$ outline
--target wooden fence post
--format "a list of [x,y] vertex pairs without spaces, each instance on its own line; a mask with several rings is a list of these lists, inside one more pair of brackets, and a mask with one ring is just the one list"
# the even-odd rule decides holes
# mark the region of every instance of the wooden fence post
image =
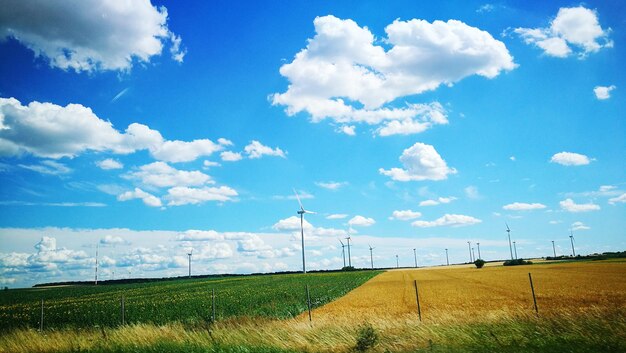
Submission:
[[414,280],[414,284],[416,296],[417,306],[419,320],[422,321],[421,314],[421,310],[419,298],[417,282],[418,281]]
[[531,273],[528,273],[529,277],[532,294],[534,303],[534,307],[536,312],[536,314],[538,314],[538,310],[536,298]]
[[311,304],[310,297],[309,286],[307,285],[305,285],[306,290],[307,300],[308,310],[309,320],[312,321],[311,310]]

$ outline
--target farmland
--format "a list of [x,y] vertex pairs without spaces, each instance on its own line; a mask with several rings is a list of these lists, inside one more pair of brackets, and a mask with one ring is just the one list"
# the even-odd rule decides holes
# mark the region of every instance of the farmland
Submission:
[[[291,300],[284,291],[296,290],[294,302],[301,302],[303,279],[310,280],[313,298],[313,280],[303,276],[286,277],[289,283],[279,284],[280,280],[270,277],[237,278],[237,281],[251,281],[246,290],[269,286],[266,281],[279,281],[270,286],[281,289],[272,293],[279,298],[252,318],[247,313],[250,309],[221,313],[218,322],[203,325],[202,321],[191,322],[178,319],[161,324],[152,321],[108,328],[69,328],[41,333],[31,329],[10,330],[0,338],[0,352],[63,352],[76,351],[107,352],[155,352],[162,351],[185,352],[353,352],[360,328],[370,325],[378,338],[370,352],[481,352],[489,351],[512,352],[611,352],[626,351],[626,263],[615,261],[593,261],[593,262],[551,263],[506,268],[494,263],[480,270],[467,266],[391,270],[381,273],[341,298],[316,308],[311,323],[305,313],[294,316],[289,309],[278,315],[263,313],[267,308],[287,305]],[[363,281],[376,273],[356,272],[352,273],[316,275],[331,283],[318,293],[325,293],[340,281]],[[199,284],[203,288],[185,300],[200,300],[210,286],[206,281],[189,281],[187,291]],[[528,278],[529,271],[533,276],[539,313],[535,313]],[[422,321],[417,320],[414,280],[418,283],[421,307]],[[146,292],[169,291],[160,284]],[[164,296],[155,294],[155,298],[163,300]],[[270,300],[272,294],[268,293],[264,300]],[[117,295],[119,288],[110,290]]]
[[121,297],[124,296],[125,312],[125,322],[129,324],[148,323],[160,325],[172,322],[191,323],[209,321],[212,315],[211,291],[216,290],[216,320],[232,317],[260,317],[283,318],[293,317],[307,309],[304,285],[309,284],[312,306],[317,307],[345,294],[379,273],[374,271],[348,273],[315,273],[215,278],[211,279],[188,279],[151,283],[141,283],[122,285],[70,286],[13,290],[0,293],[0,330],[30,327],[38,328],[40,320],[40,300],[44,299],[44,326],[49,328],[105,326],[109,327],[118,326],[121,322]]

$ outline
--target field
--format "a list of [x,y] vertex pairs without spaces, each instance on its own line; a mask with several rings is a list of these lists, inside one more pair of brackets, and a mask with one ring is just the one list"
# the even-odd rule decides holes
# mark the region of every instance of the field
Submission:
[[39,328],[41,308],[40,300],[44,298],[44,325],[46,329],[67,328],[82,328],[95,326],[114,327],[121,324],[121,297],[124,296],[125,312],[125,324],[149,323],[159,325],[172,322],[193,323],[210,321],[212,314],[211,290],[216,290],[216,319],[221,320],[233,317],[260,317],[283,318],[293,317],[307,309],[305,284],[309,284],[312,307],[317,307],[343,295],[379,273],[372,271],[359,271],[351,273],[320,273],[230,277],[207,279],[183,279],[160,282],[131,284],[88,286],[69,286],[15,290],[0,292],[0,332],[18,328]]
[[[292,318],[288,315],[268,315],[261,313],[255,317],[223,314],[215,324],[205,324],[201,321],[188,322],[176,320],[163,324],[134,324],[121,327],[68,329],[40,332],[24,329],[6,331],[0,338],[0,352],[66,352],[77,351],[104,352],[310,352],[354,352],[357,338],[362,337],[368,326],[375,336],[370,352],[626,352],[626,262],[595,261],[569,263],[539,264],[528,266],[504,267],[492,264],[480,270],[467,266],[391,270],[378,275],[344,296],[314,310],[312,323],[305,312]],[[328,275],[331,282],[365,280],[363,272],[340,274],[319,274],[320,278]],[[529,271],[533,276],[539,313],[535,313],[528,278]],[[265,287],[270,277],[242,278],[241,281],[260,281],[246,288]],[[290,278],[290,285],[301,295],[304,276]],[[422,320],[418,320],[414,282],[418,282]],[[279,291],[275,291],[274,307],[290,301]],[[197,293],[205,293],[207,286],[205,282]],[[190,289],[197,285],[190,281]]]

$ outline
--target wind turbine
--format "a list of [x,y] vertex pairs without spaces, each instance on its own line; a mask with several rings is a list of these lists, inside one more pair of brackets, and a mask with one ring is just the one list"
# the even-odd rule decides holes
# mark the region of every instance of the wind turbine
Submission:
[[370,252],[371,262],[371,266],[372,270],[374,268],[373,263],[373,254],[372,250],[375,248],[371,247],[372,246],[368,244],[368,245]]
[[[298,194],[295,189],[293,189],[300,207],[300,210],[296,211],[298,212],[296,213],[300,215],[301,225],[301,235],[302,251],[303,273],[306,273],[305,256],[305,246],[304,240],[303,219],[303,215],[306,213],[315,214],[315,212],[309,211],[304,209]],[[349,250],[349,246],[348,244],[348,248]]]
[[346,263],[345,250],[345,245],[341,240],[341,239],[338,240],[340,241],[342,248],[342,253],[343,263],[343,267],[346,267]]
[[515,257],[515,259],[519,258],[517,256],[516,245],[516,241],[513,241],[513,245]]
[[466,242],[468,243],[468,247],[470,259],[470,263],[473,262],[472,258],[472,254],[471,241]]
[[572,249],[573,255],[573,257],[577,257],[576,256],[574,245],[574,239],[572,230],[570,230],[570,237],[569,235],[571,242]]
[[447,266],[449,266],[449,259],[448,254],[448,250],[447,248],[445,249],[446,255]]
[[188,260],[188,273],[190,279],[191,277],[191,263],[192,259],[193,247],[188,254],[187,252]]
[[413,248],[414,254],[415,266],[417,269],[418,265],[416,254],[416,248]]
[[472,258],[473,256],[472,260],[474,261],[476,259],[474,249],[474,247],[472,247]]
[[480,244],[481,243],[477,242],[478,256],[479,259],[482,259],[480,251]]
[[554,240],[550,241],[552,242],[553,250],[554,257],[556,258],[556,253]]
[[509,244],[511,256],[512,261],[514,259],[513,256],[513,250],[511,244],[510,231],[511,231],[507,223],[505,221],[506,228],[507,227],[506,231],[507,231]]
[[98,283],[98,257],[99,243],[97,243],[96,246],[95,263],[95,285],[99,284]]
[[399,268],[399,264],[398,255],[396,254],[396,255],[397,268]]
[[350,242],[351,238],[348,232],[348,236],[345,239],[347,240],[348,256],[348,261],[349,267],[352,267],[351,262],[351,257]]

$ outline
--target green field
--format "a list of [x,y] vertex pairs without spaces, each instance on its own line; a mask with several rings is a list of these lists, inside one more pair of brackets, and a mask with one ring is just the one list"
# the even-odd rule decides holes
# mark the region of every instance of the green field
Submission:
[[287,318],[294,317],[307,309],[305,284],[309,285],[312,307],[317,307],[343,295],[379,273],[379,271],[267,275],[213,278],[203,279],[179,279],[159,282],[92,286],[88,285],[38,288],[4,291],[0,292],[0,332],[20,328],[39,328],[42,298],[44,301],[44,325],[46,329],[61,328],[114,327],[121,324],[121,296],[125,297],[125,324],[147,323],[160,325],[172,322],[179,322],[188,324],[210,321],[212,313],[211,291],[216,290],[216,320],[234,317],[254,317]]

